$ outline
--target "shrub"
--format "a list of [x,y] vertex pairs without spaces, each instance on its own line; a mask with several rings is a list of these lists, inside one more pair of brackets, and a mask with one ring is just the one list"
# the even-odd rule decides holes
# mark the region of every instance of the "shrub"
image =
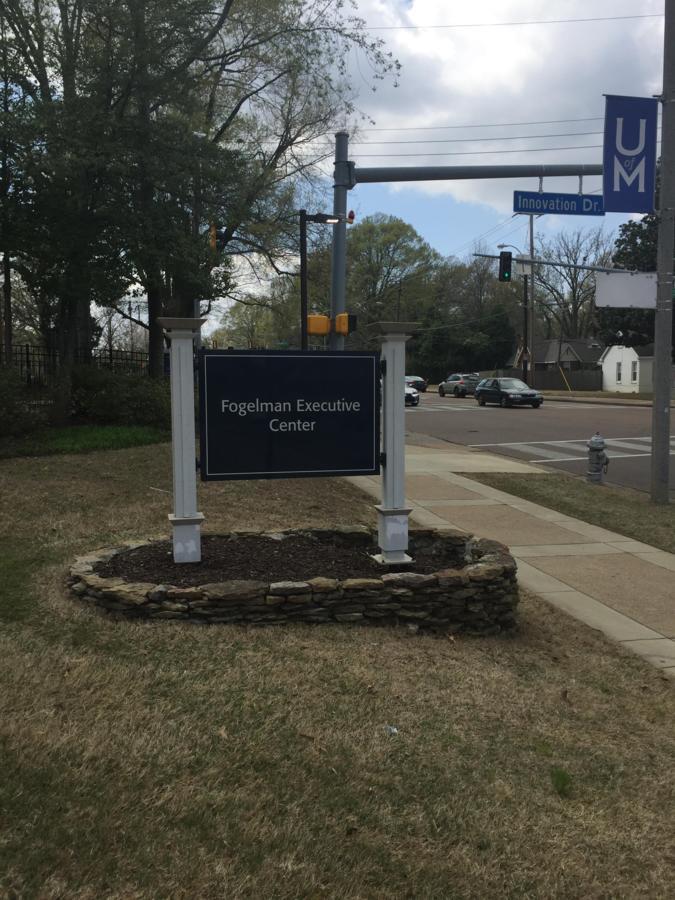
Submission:
[[80,366],[73,370],[71,391],[73,415],[78,419],[94,424],[144,425],[169,429],[171,417],[169,385],[168,380],[154,380],[146,376],[118,374],[91,366]]
[[47,406],[31,393],[17,370],[11,367],[0,367],[0,436],[17,436],[27,433],[43,426],[47,419]]

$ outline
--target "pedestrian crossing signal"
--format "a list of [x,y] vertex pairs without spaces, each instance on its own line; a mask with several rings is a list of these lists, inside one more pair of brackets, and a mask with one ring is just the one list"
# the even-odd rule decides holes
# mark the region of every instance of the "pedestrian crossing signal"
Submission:
[[498,280],[502,282],[510,282],[512,279],[512,253],[508,251],[501,251],[499,257],[499,273]]

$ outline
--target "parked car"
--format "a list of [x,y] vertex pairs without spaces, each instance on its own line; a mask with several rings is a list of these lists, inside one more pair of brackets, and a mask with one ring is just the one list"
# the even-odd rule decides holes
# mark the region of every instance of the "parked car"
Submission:
[[447,394],[452,394],[456,397],[463,397],[474,394],[475,389],[481,377],[474,373],[467,373],[463,374],[455,373],[447,376],[447,379],[439,384],[438,389],[439,396],[443,397]]
[[483,407],[487,403],[494,403],[504,407],[527,405],[537,408],[544,402],[542,394],[531,388],[524,382],[515,378],[505,377],[503,378],[487,378],[480,381],[475,390],[475,397],[478,404]]
[[405,406],[418,406],[420,401],[419,394],[416,389],[411,387],[406,384],[405,389]]
[[406,385],[415,389],[421,392],[426,392],[428,383],[426,379],[422,378],[421,376],[410,375],[405,377],[405,381]]

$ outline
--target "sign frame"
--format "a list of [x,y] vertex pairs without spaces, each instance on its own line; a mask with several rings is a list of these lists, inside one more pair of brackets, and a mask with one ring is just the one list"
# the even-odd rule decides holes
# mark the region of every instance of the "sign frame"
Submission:
[[[380,426],[381,396],[381,372],[379,351],[322,351],[282,350],[207,350],[201,349],[198,356],[199,388],[200,408],[199,412],[200,440],[199,468],[201,481],[212,481],[344,476],[380,474],[381,458],[381,430]],[[331,466],[256,468],[245,471],[238,469],[218,471],[209,456],[209,360],[213,358],[286,360],[294,365],[291,380],[298,379],[298,366],[305,367],[305,361],[316,364],[308,369],[329,361],[334,365],[341,361],[346,364],[359,360],[363,361],[362,371],[372,375],[372,386],[369,380],[367,390],[368,402],[372,404],[372,422],[368,420],[367,439],[368,443],[367,464],[355,466],[350,464],[342,468]],[[266,404],[292,402],[281,400],[262,401],[261,405]],[[257,407],[251,412],[267,414],[271,410],[265,409],[259,411]],[[255,403],[252,398],[232,402]],[[336,413],[315,413],[319,416],[335,415]]]

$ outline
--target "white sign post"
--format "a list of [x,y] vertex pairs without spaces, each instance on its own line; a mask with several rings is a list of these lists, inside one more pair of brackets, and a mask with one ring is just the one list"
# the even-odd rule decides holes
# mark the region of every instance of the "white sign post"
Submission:
[[205,319],[193,318],[173,318],[163,317],[157,319],[170,342],[170,366],[174,513],[169,515],[173,531],[173,558],[176,563],[200,562],[201,558],[200,526],[204,518],[203,514],[197,511],[194,382],[194,339]]
[[382,503],[376,507],[378,514],[378,542],[381,552],[376,558],[382,563],[390,565],[412,562],[408,552],[408,520],[411,509],[405,506],[405,345],[417,329],[417,324],[408,322],[381,322],[374,325],[382,336],[382,359],[384,363],[382,443],[384,458],[382,480]]

